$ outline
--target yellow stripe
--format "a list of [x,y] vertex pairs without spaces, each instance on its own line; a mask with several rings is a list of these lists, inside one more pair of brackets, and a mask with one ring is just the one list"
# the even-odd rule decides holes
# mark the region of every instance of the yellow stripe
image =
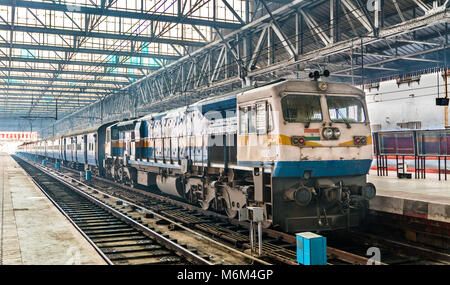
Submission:
[[[263,146],[283,145],[288,146],[293,146],[291,142],[291,140],[290,136],[282,135],[263,135],[256,136],[258,135],[252,135],[252,137],[258,141],[258,145]],[[238,145],[243,146],[247,146],[249,143],[250,136],[239,136],[238,139]],[[306,141],[304,146],[323,146],[322,144],[315,142],[310,141]]]
[[[290,136],[284,135],[269,135],[259,136],[253,135],[258,142],[258,145],[263,146],[281,145],[288,146],[293,146],[291,142]],[[238,145],[243,146],[248,146],[249,144],[250,136],[238,136]],[[312,147],[320,147],[324,145],[320,143],[312,141],[305,141],[305,146]],[[341,143],[337,146],[355,146],[353,140]],[[372,136],[367,136],[367,145],[372,145]]]

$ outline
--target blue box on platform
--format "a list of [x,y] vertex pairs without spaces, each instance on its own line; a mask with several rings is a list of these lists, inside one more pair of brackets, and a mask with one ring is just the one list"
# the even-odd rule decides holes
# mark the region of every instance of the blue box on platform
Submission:
[[302,233],[296,233],[297,249],[297,259],[298,263],[305,265],[326,265],[327,263],[326,238],[322,236],[309,232]]

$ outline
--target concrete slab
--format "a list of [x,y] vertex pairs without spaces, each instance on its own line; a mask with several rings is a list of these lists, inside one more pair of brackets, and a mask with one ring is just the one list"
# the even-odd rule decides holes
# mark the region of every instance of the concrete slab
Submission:
[[106,264],[96,251],[35,185],[22,168],[7,154],[0,153],[0,188],[2,200],[1,207],[0,227],[1,253],[0,264],[32,264],[53,265],[76,264]]
[[450,183],[446,181],[439,181],[432,178],[424,179],[398,179],[395,175],[380,177],[372,174],[368,176],[368,181],[374,184],[377,189],[377,196],[370,201],[370,208],[379,211],[415,217],[444,222],[450,222]]

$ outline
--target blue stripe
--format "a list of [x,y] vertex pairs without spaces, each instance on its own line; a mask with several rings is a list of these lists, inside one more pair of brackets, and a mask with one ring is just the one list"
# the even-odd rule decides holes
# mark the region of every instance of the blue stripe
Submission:
[[220,98],[220,100],[214,100],[205,102],[202,104],[198,106],[203,115],[210,111],[219,111],[232,110],[236,110],[236,95],[232,95],[232,97],[230,98]]
[[251,167],[259,167],[264,166],[264,168],[270,168],[276,163],[269,161],[269,162],[251,161],[238,161],[237,164],[238,166]]
[[152,162],[142,161],[129,160],[129,164],[136,165],[141,165],[154,166],[163,168],[180,169],[181,169],[181,166],[179,165],[169,164]]
[[274,177],[302,177],[305,171],[311,171],[311,177],[343,176],[354,175],[364,175],[369,172],[372,159],[366,159],[364,160],[340,160],[318,161],[285,161],[275,162],[273,174]]

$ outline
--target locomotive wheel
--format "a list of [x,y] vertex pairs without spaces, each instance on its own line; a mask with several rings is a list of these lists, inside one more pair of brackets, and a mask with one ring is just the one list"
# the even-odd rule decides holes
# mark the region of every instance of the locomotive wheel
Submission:
[[121,167],[117,167],[115,171],[115,180],[118,180],[116,181],[121,182],[123,177],[123,169]]
[[231,219],[235,218],[238,212],[237,210],[234,210],[230,208],[226,207],[225,210],[226,213],[229,218]]
[[237,210],[233,210],[229,204],[227,203],[226,199],[222,199],[223,208],[224,208],[226,213],[228,217],[232,219],[237,216],[238,211]]

